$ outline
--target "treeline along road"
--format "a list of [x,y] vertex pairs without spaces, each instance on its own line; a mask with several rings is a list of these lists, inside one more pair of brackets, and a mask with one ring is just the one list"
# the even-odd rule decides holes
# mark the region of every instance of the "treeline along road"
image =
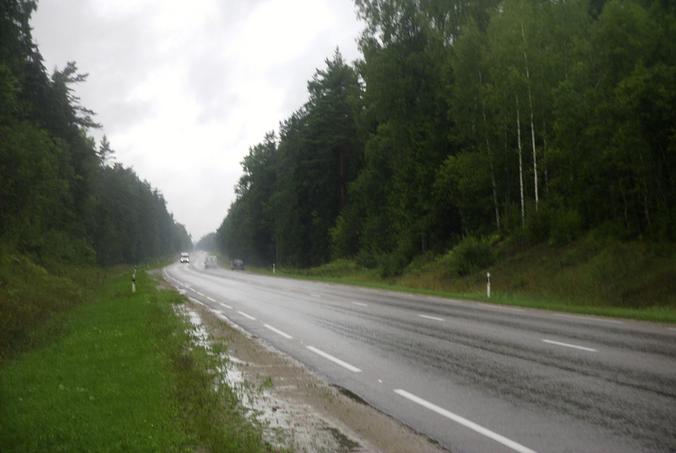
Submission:
[[243,174],[236,188],[237,197],[217,232],[222,250],[253,263],[293,267],[315,266],[336,258],[353,258],[366,267],[380,267],[385,276],[399,274],[416,256],[446,252],[463,237],[496,235],[533,243],[564,244],[594,229],[603,238],[674,241],[676,221],[676,109],[676,10],[673,2],[642,0],[593,0],[553,1],[510,0],[394,1],[356,0],[357,13],[366,25],[359,41],[361,56],[355,63],[346,62],[337,51],[307,84],[309,100],[281,124],[278,135],[268,134],[261,143],[253,145],[242,163]]

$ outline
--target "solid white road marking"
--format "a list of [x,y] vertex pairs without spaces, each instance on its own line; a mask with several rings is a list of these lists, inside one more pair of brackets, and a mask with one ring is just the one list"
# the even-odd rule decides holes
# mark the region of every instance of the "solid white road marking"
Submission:
[[358,373],[362,371],[362,370],[331,355],[312,346],[306,346],[306,348],[315,353],[343,367],[353,372]]
[[229,322],[229,320],[225,314],[221,311],[215,310],[213,310],[214,314],[220,319],[224,321]]
[[216,302],[216,300],[208,296],[206,296],[207,299],[212,302]]
[[598,352],[596,349],[580,346],[567,343],[560,342],[546,339],[542,339],[543,342],[550,344],[566,347],[572,348],[585,351],[592,352]]
[[204,304],[198,300],[191,297],[188,297],[190,301],[191,300],[194,303],[204,306]]
[[352,302],[353,305],[362,306],[362,307],[366,307],[367,305],[366,303],[354,302]]
[[283,337],[287,339],[293,339],[293,337],[278,329],[268,324],[264,324],[265,327]]
[[244,312],[240,311],[238,311],[239,314],[251,320],[256,320],[256,318]]
[[394,392],[401,396],[441,415],[447,418],[491,439],[515,451],[522,453],[535,453],[534,451],[520,444],[490,430],[465,418],[440,407],[406,391],[401,389],[395,389]]
[[422,314],[417,315],[422,318],[428,319],[431,320],[440,321],[444,321],[444,319],[442,318],[426,315]]
[[573,315],[559,314],[554,314],[554,316],[562,318],[572,319],[582,321],[586,321],[599,322],[617,324],[622,324],[623,322],[619,320],[613,320],[601,318],[586,317]]

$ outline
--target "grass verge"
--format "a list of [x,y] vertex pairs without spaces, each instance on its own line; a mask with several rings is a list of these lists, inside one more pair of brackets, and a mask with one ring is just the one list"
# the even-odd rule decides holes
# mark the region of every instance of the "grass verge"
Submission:
[[[601,242],[592,237],[562,246],[541,245],[529,247],[521,247],[505,244],[493,245],[495,257],[492,265],[460,275],[457,271],[459,258],[453,250],[442,256],[421,257],[409,265],[401,276],[383,277],[380,269],[362,269],[354,261],[338,260],[313,269],[277,269],[277,275],[310,280],[315,280],[395,291],[464,299],[501,304],[573,313],[671,323],[676,323],[676,251],[673,244],[652,244],[636,242]],[[492,294],[490,300],[485,297],[486,271],[491,272]],[[271,275],[270,269],[249,268],[255,272]]]
[[[131,294],[128,274],[117,271],[102,277],[100,286],[91,296],[85,295],[80,303],[60,313],[58,335],[47,321],[39,326],[37,336],[52,337],[6,359],[0,366],[0,451],[265,451],[269,449],[262,440],[260,428],[247,419],[234,393],[223,383],[221,358],[198,347],[192,340],[187,321],[175,313],[174,306],[184,301],[176,292],[158,289],[155,281],[142,271],[138,275],[138,292]],[[42,280],[32,284],[40,286]]]

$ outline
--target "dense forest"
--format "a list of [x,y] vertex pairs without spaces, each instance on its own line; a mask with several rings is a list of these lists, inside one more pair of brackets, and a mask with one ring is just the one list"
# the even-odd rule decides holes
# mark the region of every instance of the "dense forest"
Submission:
[[510,237],[526,243],[566,243],[591,230],[622,240],[675,240],[676,228],[676,3],[662,0],[355,0],[357,13],[366,26],[359,42],[362,58],[350,65],[336,52],[307,84],[309,100],[281,124],[278,134],[270,133],[245,156],[235,199],[217,233],[222,251],[258,264],[307,267],[344,257],[356,259],[362,266],[381,267],[387,275],[400,272],[415,256],[425,253],[443,253],[463,238]]
[[190,246],[190,239],[184,227],[174,221],[161,194],[137,176],[133,170],[115,162],[110,144],[104,136],[99,145],[87,132],[100,127],[93,119],[93,112],[81,105],[73,87],[86,80],[86,74],[80,74],[75,63],[71,62],[48,77],[39,51],[32,38],[29,20],[36,7],[36,2],[27,0],[1,0],[0,8],[0,246],[21,252],[41,261],[49,259],[77,263],[98,264],[137,263],[164,256]]

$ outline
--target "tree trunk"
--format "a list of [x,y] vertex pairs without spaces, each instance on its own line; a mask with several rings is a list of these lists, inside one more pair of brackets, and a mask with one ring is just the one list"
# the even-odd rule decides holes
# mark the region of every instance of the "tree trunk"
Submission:
[[518,150],[519,164],[519,172],[520,194],[521,212],[522,228],[525,227],[525,210],[524,195],[523,172],[522,147],[521,142],[520,119],[519,101],[518,96],[515,96],[516,106],[516,115],[517,137]]
[[497,189],[494,169],[493,160],[489,149],[489,159],[491,175],[491,179],[493,196],[493,200],[495,216],[497,229],[500,230],[501,226],[499,210],[498,202]]
[[638,153],[639,157],[641,166],[641,171],[639,177],[641,183],[643,195],[643,204],[645,220],[647,225],[648,230],[652,229],[652,224],[649,209],[649,204],[648,197],[649,193],[648,186],[645,175],[647,173],[646,165],[643,156],[643,152],[639,149]]
[[535,140],[534,119],[532,95],[529,66],[526,49],[525,30],[522,23],[521,29],[523,48],[523,53],[525,68],[530,114],[530,120],[531,138],[533,159],[534,181],[534,188],[535,208],[537,212],[539,202],[538,181],[537,158]]
[[619,186],[621,197],[622,195],[623,207],[623,213],[625,225],[625,229],[629,232],[630,226],[630,225],[628,213],[628,204],[624,188],[621,179],[619,185]]
[[549,195],[548,174],[547,159],[546,161],[547,151],[547,134],[546,123],[543,123],[543,130],[542,128],[543,134],[543,165],[544,181],[545,195],[547,196]]
[[347,202],[347,184],[346,157],[342,145],[339,145],[338,149],[337,149],[339,169],[339,201],[341,210],[346,206]]
[[[500,230],[501,228],[496,182],[493,162],[493,158],[490,145],[490,141],[488,135],[488,128],[485,108],[485,104],[482,97],[481,103],[484,131],[484,136],[489,160],[492,186],[494,210],[497,230]],[[480,87],[482,87],[482,75],[480,70],[479,72],[479,77]]]

